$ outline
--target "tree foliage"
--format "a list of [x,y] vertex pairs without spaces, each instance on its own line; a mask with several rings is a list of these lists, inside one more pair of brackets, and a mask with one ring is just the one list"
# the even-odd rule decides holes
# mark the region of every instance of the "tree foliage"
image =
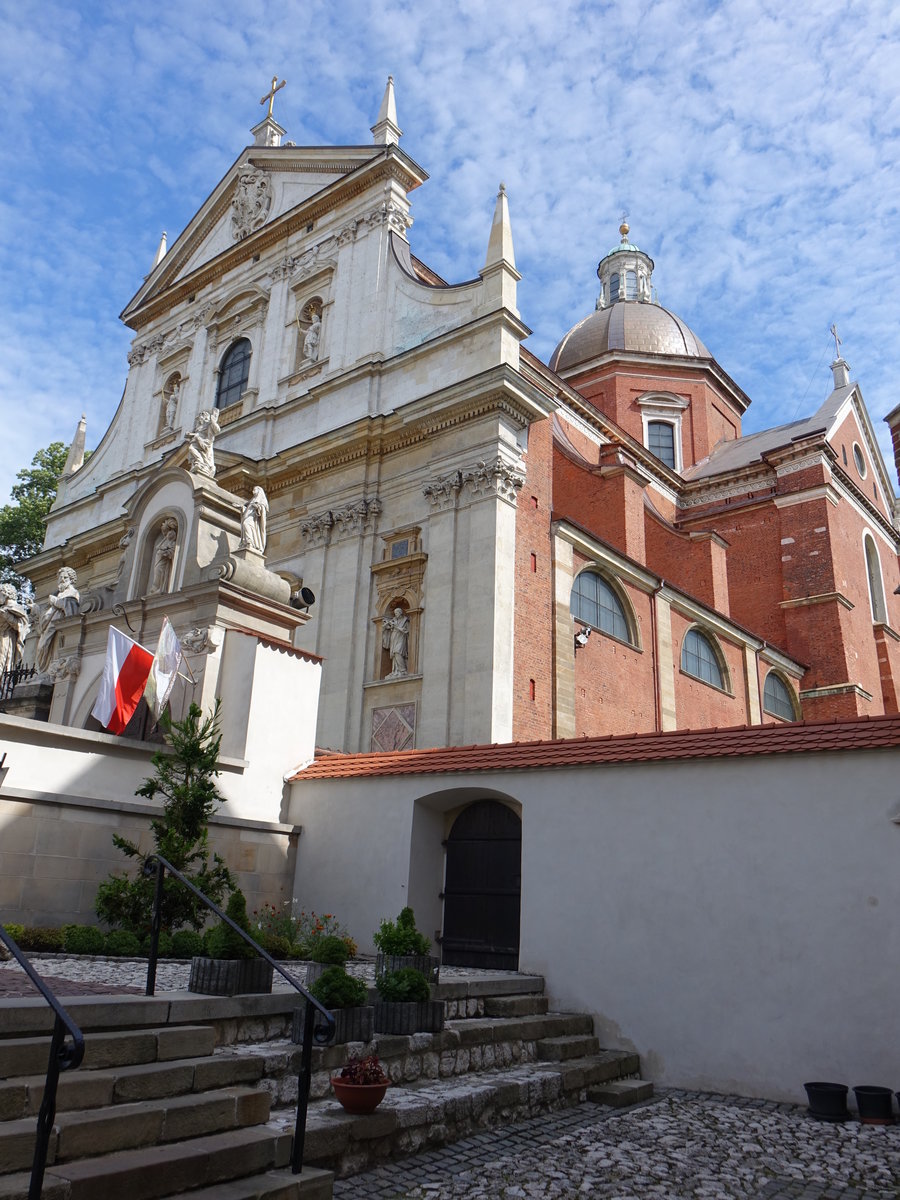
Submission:
[[[183,722],[172,722],[166,714],[161,722],[171,746],[171,752],[159,751],[152,758],[155,773],[138,788],[136,794],[150,799],[163,798],[162,814],[150,822],[156,849],[213,901],[220,905],[226,892],[235,888],[235,882],[223,859],[209,852],[207,823],[222,801],[216,785],[221,738],[218,701],[212,714],[205,718],[197,704],[191,704]],[[106,922],[144,936],[150,928],[156,877],[143,875],[140,869],[134,878],[114,875],[100,885],[95,905],[98,915]],[[162,910],[162,928],[169,931],[184,925],[199,931],[208,915],[204,904],[168,873],[165,879]],[[137,844],[115,833],[113,843],[128,857],[144,863],[146,857]]]
[[56,495],[58,480],[64,468],[68,450],[64,443],[56,441],[34,455],[31,465],[17,472],[17,481],[11,489],[11,502],[0,508],[0,582],[10,582],[19,589],[28,587],[27,581],[14,570],[15,566],[38,553],[42,548],[44,536],[44,520]]

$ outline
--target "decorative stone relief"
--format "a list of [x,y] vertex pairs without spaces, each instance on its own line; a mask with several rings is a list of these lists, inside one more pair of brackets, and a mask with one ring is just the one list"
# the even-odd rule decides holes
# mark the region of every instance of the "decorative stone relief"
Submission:
[[11,583],[0,584],[0,673],[14,669],[17,664],[22,661],[25,640],[31,630],[31,622],[23,606],[19,603],[17,590]]
[[458,470],[447,475],[439,477],[423,485],[423,493],[436,509],[446,509],[454,506],[463,483],[462,471]]
[[231,221],[233,238],[237,241],[244,239],[264,224],[269,212],[272,201],[270,181],[264,172],[258,170],[243,172],[239,177],[232,203]]
[[375,709],[372,715],[372,731],[371,750],[386,752],[398,751],[413,748],[415,739],[416,715],[416,705],[412,703]]
[[172,570],[177,544],[178,523],[174,517],[165,517],[161,524],[160,531],[154,547],[148,591],[148,595],[155,595],[169,592]]
[[188,446],[188,468],[189,472],[215,478],[215,465],[213,447],[214,439],[220,431],[216,410],[203,410],[198,414],[193,431],[185,435]]
[[262,487],[257,486],[252,489],[251,497],[243,507],[241,518],[241,538],[239,549],[243,550],[248,549],[263,555],[266,547],[267,535],[268,500]]
[[212,652],[216,648],[216,644],[212,638],[210,629],[196,626],[180,638],[182,648],[189,653],[198,655]]
[[76,586],[77,578],[75,570],[68,567],[61,567],[58,572],[57,581],[57,593],[50,596],[46,607],[41,610],[38,622],[39,634],[36,650],[36,663],[39,673],[48,674],[54,659],[55,642],[60,622],[78,613],[81,599],[80,594]]
[[465,486],[475,495],[494,494],[515,503],[519,491],[525,482],[524,472],[513,468],[499,456],[490,462],[479,460],[472,468],[463,468],[430,481],[423,485],[423,493],[435,508],[442,509],[453,507]]
[[381,502],[377,497],[363,498],[340,509],[330,510],[311,516],[300,523],[300,530],[309,545],[319,545],[327,543],[335,526],[340,535],[360,534],[366,530],[373,520],[382,510]]
[[53,660],[49,667],[49,673],[54,682],[58,682],[75,679],[79,675],[81,667],[81,659],[77,654]]

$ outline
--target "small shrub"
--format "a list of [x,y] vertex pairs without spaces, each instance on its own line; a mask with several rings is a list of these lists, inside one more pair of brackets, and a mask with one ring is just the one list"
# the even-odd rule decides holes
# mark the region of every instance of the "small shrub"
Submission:
[[22,937],[19,942],[20,948],[31,951],[58,952],[63,949],[63,934],[62,929],[55,927],[37,927],[25,927],[22,932]]
[[[172,954],[172,937],[166,930],[161,930],[158,942],[158,957],[170,957]],[[149,957],[151,938],[148,933],[141,942],[141,953]]]
[[134,933],[123,929],[116,929],[107,934],[105,940],[105,954],[112,956],[124,956],[135,957],[140,955],[141,949],[140,941]]
[[361,1085],[386,1083],[388,1079],[376,1055],[369,1055],[364,1057],[351,1057],[341,1071],[340,1077],[344,1082]]
[[257,939],[264,950],[274,958],[284,960],[291,957],[292,945],[286,936],[276,934],[259,932]]
[[[210,957],[217,959],[246,959],[255,957],[254,949],[228,925],[223,921],[208,931],[205,941],[206,949]],[[226,910],[227,916],[246,932],[250,933],[245,898],[240,888],[230,894]]]
[[167,952],[171,957],[186,959],[201,955],[203,951],[203,935],[191,929],[181,929],[172,934],[169,940],[169,948]]
[[349,935],[346,929],[333,914],[324,914],[320,916],[313,911],[308,913],[303,909],[295,919],[295,929],[294,944],[298,949],[297,957],[309,960],[314,940],[321,936],[337,936],[344,940],[348,950],[348,957],[355,955],[357,949],[356,942]]
[[431,942],[429,938],[416,930],[413,910],[406,906],[399,915],[396,922],[383,919],[378,930],[372,937],[377,948],[385,955],[398,956],[414,956],[430,954]]
[[25,931],[25,926],[15,923],[6,923],[3,927],[16,943],[21,944]]
[[342,966],[335,965],[329,967],[309,988],[310,993],[328,1009],[339,1009],[365,1006],[367,999],[367,987],[363,980],[349,976]]
[[376,987],[382,1000],[388,1002],[426,1001],[430,999],[430,984],[422,973],[409,967],[395,971],[382,973],[376,980]]
[[325,935],[314,938],[310,947],[309,957],[313,962],[337,965],[343,965],[348,958],[347,948],[342,938],[335,935]]
[[92,955],[103,954],[106,940],[102,931],[98,927],[69,924],[62,927],[62,938],[63,948],[67,953],[83,955]]

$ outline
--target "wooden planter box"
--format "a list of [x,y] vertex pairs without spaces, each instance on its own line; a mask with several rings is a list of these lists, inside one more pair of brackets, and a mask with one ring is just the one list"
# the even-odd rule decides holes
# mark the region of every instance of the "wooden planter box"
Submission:
[[[372,1005],[340,1009],[331,1011],[335,1019],[335,1030],[333,1044],[344,1044],[350,1042],[368,1042],[372,1039],[374,1031],[374,1010]],[[302,1044],[305,1006],[302,1006],[294,1010],[293,1019],[292,1040],[294,1044]]]
[[405,968],[412,968],[423,974],[431,984],[437,984],[439,980],[439,973],[440,959],[436,957],[427,955],[417,956],[406,956],[386,955],[378,953],[376,957],[375,973],[377,978],[382,973],[395,971]]
[[209,995],[231,996],[237,994],[260,993],[270,993],[272,988],[273,966],[261,958],[235,960],[194,957],[191,962],[191,971],[188,987],[191,992]]
[[440,1032],[444,1025],[444,1005],[442,1001],[424,1001],[422,1002],[376,1002],[374,1006],[375,1033],[409,1036],[420,1032]]

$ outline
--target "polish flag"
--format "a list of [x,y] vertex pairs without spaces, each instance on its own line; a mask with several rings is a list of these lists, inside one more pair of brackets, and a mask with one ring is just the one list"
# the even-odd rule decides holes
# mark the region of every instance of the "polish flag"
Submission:
[[110,732],[117,735],[123,732],[140,702],[153,662],[153,655],[146,649],[110,625],[108,632],[107,654],[99,692],[91,714]]

